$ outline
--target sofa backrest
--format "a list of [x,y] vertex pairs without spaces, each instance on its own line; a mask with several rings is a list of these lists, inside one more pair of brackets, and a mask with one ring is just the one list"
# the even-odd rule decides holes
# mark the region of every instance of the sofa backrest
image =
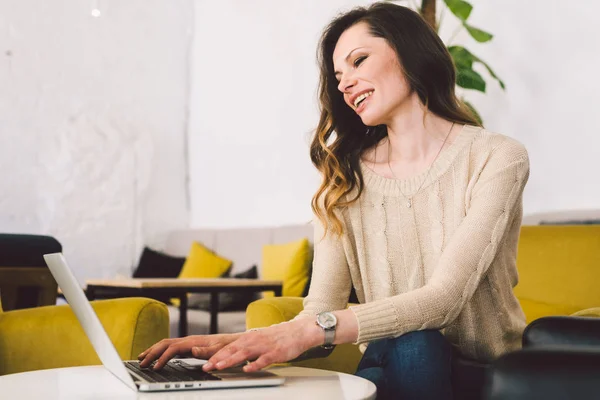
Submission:
[[514,291],[522,305],[529,321],[545,315],[566,315],[587,308],[600,307],[600,225],[539,225],[539,226],[522,226],[518,247],[517,262],[519,282]]
[[261,268],[262,254],[262,246],[269,244],[281,244],[306,238],[313,243],[313,225],[307,224],[290,225],[277,227],[218,229],[198,229],[174,231],[169,234],[165,250],[168,254],[185,257],[189,252],[192,241],[198,241],[219,255],[231,259],[233,263],[231,275],[245,271],[253,265],[257,265],[260,278],[262,274]]
[[524,216],[522,223],[524,225],[537,225],[558,224],[565,225],[600,224],[600,209],[590,209],[588,210],[559,210],[529,214]]

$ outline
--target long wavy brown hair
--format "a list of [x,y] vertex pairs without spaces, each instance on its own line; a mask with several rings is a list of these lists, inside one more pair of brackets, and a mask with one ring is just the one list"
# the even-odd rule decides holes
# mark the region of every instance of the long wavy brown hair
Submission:
[[[337,17],[325,29],[320,40],[317,56],[320,67],[319,97],[320,103],[320,120],[310,147],[311,160],[322,175],[322,182],[312,200],[312,210],[325,227],[325,232],[330,230],[339,235],[343,232],[342,222],[336,213],[356,201],[362,193],[364,182],[359,166],[360,155],[387,135],[387,129],[384,125],[375,128],[364,125],[358,115],[345,103],[334,72],[333,51],[343,31],[360,22],[368,23],[372,36],[384,38],[396,53],[403,71],[412,91],[416,93],[427,110],[449,121],[474,125],[480,125],[469,109],[455,94],[456,72],[451,56],[438,35],[419,14],[408,8],[388,3],[376,3],[368,7],[359,7]],[[357,191],[353,199],[348,196],[356,187]]]

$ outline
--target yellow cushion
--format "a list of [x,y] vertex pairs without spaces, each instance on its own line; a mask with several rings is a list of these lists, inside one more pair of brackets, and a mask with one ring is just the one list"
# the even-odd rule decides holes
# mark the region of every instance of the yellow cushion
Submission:
[[232,261],[217,255],[203,245],[197,242],[194,242],[178,277],[181,278],[214,278],[219,277],[222,275],[231,267]]
[[[302,296],[305,286],[308,281],[312,259],[312,253],[310,244],[307,238],[284,244],[267,245],[263,246],[262,263],[262,278],[268,280],[279,280],[283,281],[282,295],[285,296],[297,297]],[[263,297],[272,297],[274,292],[266,292]]]
[[[217,278],[223,275],[232,266],[232,261],[222,257],[214,253],[203,245],[197,242],[193,242],[188,255],[180,273],[178,278]],[[179,299],[171,299],[172,303],[177,306],[179,306]]]
[[600,307],[593,307],[595,308],[590,308],[578,311],[578,312],[572,314],[572,316],[587,317],[594,317],[599,318],[600,316]]

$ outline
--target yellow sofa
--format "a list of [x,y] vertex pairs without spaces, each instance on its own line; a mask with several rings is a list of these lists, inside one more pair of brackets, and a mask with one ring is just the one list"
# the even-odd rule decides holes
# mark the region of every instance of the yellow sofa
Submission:
[[[519,283],[515,288],[515,293],[519,300],[526,315],[528,323],[540,317],[555,315],[600,316],[600,225],[541,225],[539,226],[523,226],[518,246],[517,265],[519,273]],[[267,326],[291,319],[302,310],[302,298],[280,297],[259,300],[250,304],[247,311],[247,328],[254,328]],[[333,353],[326,358],[301,361],[292,364],[350,373],[355,371],[361,356],[357,346],[348,344],[341,346],[337,346]]]
[[[43,369],[100,364],[99,360],[76,317],[68,305],[31,308],[4,312],[0,309],[0,375]],[[168,337],[169,321],[167,307],[162,303],[147,298],[126,298],[122,299],[104,300],[90,302],[122,359],[135,359],[140,352],[161,339]]]

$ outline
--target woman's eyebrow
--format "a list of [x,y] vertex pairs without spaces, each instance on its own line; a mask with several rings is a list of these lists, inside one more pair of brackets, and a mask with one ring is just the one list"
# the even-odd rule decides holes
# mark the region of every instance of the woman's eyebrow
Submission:
[[[350,51],[346,57],[345,56],[345,61],[349,61],[348,60],[354,51],[364,48],[366,47],[362,46],[360,47],[358,47]],[[342,73],[339,71],[334,71],[334,74],[337,78],[337,76]]]

